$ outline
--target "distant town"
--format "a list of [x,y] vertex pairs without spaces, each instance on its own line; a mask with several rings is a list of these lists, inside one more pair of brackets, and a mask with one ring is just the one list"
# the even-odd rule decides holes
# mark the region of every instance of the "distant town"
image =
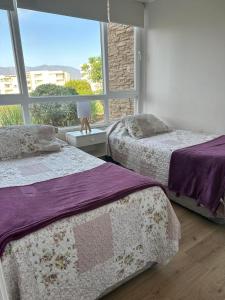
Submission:
[[[28,92],[30,93],[35,90],[39,86],[45,84],[53,84],[61,86],[65,86],[66,82],[75,79],[82,79],[88,81],[91,87],[92,91],[95,91],[99,89],[99,83],[95,83],[89,80],[84,76],[82,77],[80,70],[71,67],[57,66],[47,66],[46,65],[32,68],[27,68],[26,73]],[[19,86],[18,81],[15,70],[12,68],[0,68],[0,94],[19,94]]]

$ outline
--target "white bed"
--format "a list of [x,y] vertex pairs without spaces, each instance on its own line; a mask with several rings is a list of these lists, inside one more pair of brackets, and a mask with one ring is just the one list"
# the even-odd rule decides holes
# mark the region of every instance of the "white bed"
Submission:
[[[0,261],[2,276],[0,276],[1,300],[72,300],[89,300],[98,298],[148,267],[153,263],[167,263],[177,253],[178,249],[180,230],[180,226],[168,199],[159,187],[153,187],[134,193],[120,200],[91,211],[58,221],[19,240],[13,241],[8,244]],[[0,188],[4,187],[29,184],[90,169],[105,162],[93,157],[73,147],[65,146],[61,152],[5,161],[0,161]],[[105,229],[99,231],[100,227]]]
[[[159,134],[146,138],[140,139],[136,139],[130,136],[122,123],[120,121],[109,129],[108,136],[108,144],[109,154],[112,158],[115,161],[127,168],[135,171],[143,175],[149,176],[157,180],[167,187],[168,183],[168,178],[171,154],[175,150],[202,143],[211,140],[218,136],[203,133],[199,133],[183,130],[176,130],[166,133]],[[225,223],[224,205],[221,204],[217,212],[217,217],[212,216],[209,211],[201,207],[197,207],[196,203],[193,199],[182,197],[177,197],[172,193],[170,193],[170,198],[174,201],[218,223]]]

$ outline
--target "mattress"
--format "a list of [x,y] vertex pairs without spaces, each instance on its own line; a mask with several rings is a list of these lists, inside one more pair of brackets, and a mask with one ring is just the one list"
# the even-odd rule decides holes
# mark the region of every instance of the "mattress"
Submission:
[[[168,199],[160,187],[153,187],[131,194],[125,198],[85,213],[60,220],[21,239],[13,241],[8,244],[0,261],[0,286],[2,294],[0,298],[12,300],[18,299],[23,300],[46,300],[97,299],[153,263],[168,263],[178,250],[180,231],[180,225]],[[104,163],[103,161],[87,154],[73,147],[67,146],[60,152],[36,156],[28,158],[0,162],[0,187],[30,184],[91,169]]]
[[[137,140],[129,136],[119,123],[109,134],[108,138],[109,142],[109,154],[112,158],[115,161],[127,168],[135,171],[143,175],[149,176],[157,180],[166,186],[168,185],[168,179],[171,155],[173,151],[190,146],[209,141],[217,137],[217,135],[213,135],[183,130],[175,130],[171,132],[157,135],[150,137]],[[184,206],[199,213],[216,221],[216,219],[206,212],[206,209],[198,209],[194,200],[189,198],[190,201],[181,197],[178,198],[171,194],[171,200],[178,202]],[[221,223],[221,216],[224,220],[224,214],[223,205],[221,205],[218,212]],[[190,207],[188,202],[192,202]]]

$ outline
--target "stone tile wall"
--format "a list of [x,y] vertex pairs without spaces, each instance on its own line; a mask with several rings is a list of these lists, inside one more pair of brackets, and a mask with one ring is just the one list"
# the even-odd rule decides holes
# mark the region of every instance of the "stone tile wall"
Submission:
[[[110,23],[108,26],[108,40],[109,82],[109,86],[111,91],[130,90],[134,88],[134,29],[132,26]],[[114,120],[126,115],[130,115],[134,113],[134,99],[111,99],[110,102],[110,120]]]

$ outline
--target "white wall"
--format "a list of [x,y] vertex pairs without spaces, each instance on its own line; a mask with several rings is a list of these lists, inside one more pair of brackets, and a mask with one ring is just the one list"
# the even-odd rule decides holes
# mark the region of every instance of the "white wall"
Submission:
[[143,87],[145,94],[143,98],[144,111],[154,113],[162,118],[175,127],[213,132],[225,133],[225,0],[157,0],[154,2],[146,5],[146,23],[144,36],[145,42],[145,60],[144,64],[146,72]]

